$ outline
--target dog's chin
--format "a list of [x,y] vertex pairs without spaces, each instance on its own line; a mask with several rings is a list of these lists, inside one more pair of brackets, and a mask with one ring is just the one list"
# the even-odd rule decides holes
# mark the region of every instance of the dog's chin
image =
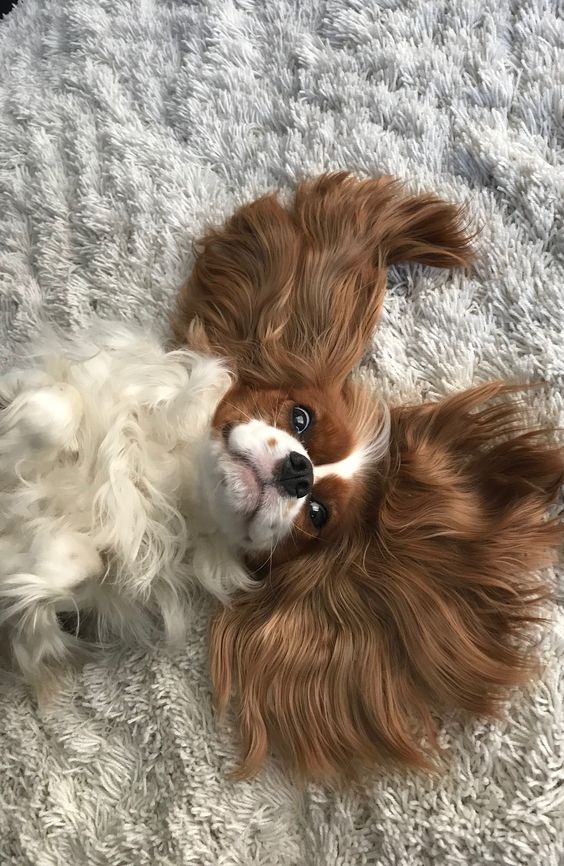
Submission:
[[236,513],[249,522],[259,509],[265,486],[252,462],[246,458],[228,453],[222,463],[221,467],[226,495]]
[[282,500],[274,484],[260,478],[259,471],[248,457],[235,454],[223,449],[218,464],[220,475],[217,504],[222,517],[222,526],[232,541],[242,550],[256,553],[267,552],[285,536],[290,529],[291,521],[283,516]]

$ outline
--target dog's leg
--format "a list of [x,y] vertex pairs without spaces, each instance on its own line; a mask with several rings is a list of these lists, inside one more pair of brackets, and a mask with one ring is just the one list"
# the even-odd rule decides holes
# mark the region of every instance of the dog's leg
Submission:
[[0,408],[5,408],[22,392],[46,386],[53,385],[55,382],[52,376],[48,373],[41,369],[31,368],[27,369],[12,369],[0,376]]
[[35,387],[24,387],[5,408],[0,410],[0,472],[11,472],[18,461],[43,457],[50,453],[56,454],[65,449],[72,450],[83,412],[82,400],[77,390],[64,382]]
[[20,555],[19,560],[25,571],[13,572],[0,579],[0,625],[9,628],[11,648],[16,662],[26,679],[41,692],[52,680],[53,671],[63,662],[69,662],[81,646],[81,641],[61,629],[57,617],[57,611],[75,608],[85,593],[89,579],[103,576],[104,564],[92,541],[83,534],[59,528],[49,522],[42,527],[36,536],[28,553]]

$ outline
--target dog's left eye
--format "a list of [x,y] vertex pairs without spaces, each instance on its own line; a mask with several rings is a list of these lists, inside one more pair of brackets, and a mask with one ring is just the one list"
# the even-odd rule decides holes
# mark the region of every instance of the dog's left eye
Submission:
[[297,405],[293,407],[292,414],[292,425],[297,433],[300,434],[304,433],[309,427],[312,421],[312,417],[309,411],[303,407]]
[[310,519],[315,528],[321,529],[327,521],[329,516],[327,510],[324,505],[317,501],[311,500],[309,504],[309,513]]

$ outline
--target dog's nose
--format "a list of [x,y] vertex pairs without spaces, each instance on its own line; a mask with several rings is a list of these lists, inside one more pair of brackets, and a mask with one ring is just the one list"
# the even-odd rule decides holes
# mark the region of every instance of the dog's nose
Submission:
[[280,462],[276,474],[276,480],[278,484],[289,496],[297,498],[305,497],[311,490],[313,483],[313,468],[309,459],[304,455],[295,451],[291,451],[285,459]]

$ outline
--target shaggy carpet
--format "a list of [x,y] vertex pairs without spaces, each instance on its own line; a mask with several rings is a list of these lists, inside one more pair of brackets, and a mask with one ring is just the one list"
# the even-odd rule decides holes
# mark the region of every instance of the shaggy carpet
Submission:
[[[350,168],[361,174],[393,172],[415,187],[467,202],[480,229],[480,261],[469,278],[415,267],[394,269],[382,323],[366,360],[383,392],[396,398],[436,395],[495,376],[543,380],[546,386],[528,398],[541,421],[564,424],[564,264],[563,203],[564,19],[552,0],[270,0],[24,0],[0,23],[0,363],[8,364],[14,345],[27,337],[40,313],[72,328],[97,313],[163,321],[191,261],[191,241],[208,221],[222,220],[239,202],[327,168]],[[444,777],[379,773],[357,790],[336,793],[322,786],[292,787],[273,760],[256,781],[234,784],[225,777],[237,755],[231,730],[214,722],[206,660],[206,599],[198,596],[188,645],[179,655],[122,651],[66,682],[58,705],[42,713],[7,674],[0,675],[0,863],[4,866],[176,866],[313,866],[487,864],[557,866],[564,851],[564,616],[556,615],[542,642],[546,667],[540,685],[516,693],[499,725],[446,718],[442,735],[450,766]]]

